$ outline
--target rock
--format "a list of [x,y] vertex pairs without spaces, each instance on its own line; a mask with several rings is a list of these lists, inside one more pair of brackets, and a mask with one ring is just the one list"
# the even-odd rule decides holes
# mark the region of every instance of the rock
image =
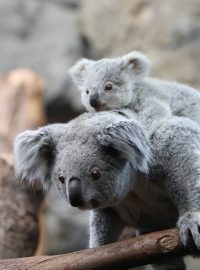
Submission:
[[200,37],[200,2],[196,0],[186,1],[177,0],[173,1],[171,0],[164,3],[158,0],[151,1],[143,0],[130,1],[128,0],[121,0],[117,1],[111,0],[103,0],[99,2],[89,0],[85,0],[82,4],[82,11],[80,27],[82,35],[87,39],[96,55],[97,58],[107,56],[118,56],[135,49],[143,51],[149,56],[153,63],[152,70],[152,75],[157,77],[184,82],[196,87],[200,87],[200,79],[199,75],[200,63],[200,55],[199,51]]

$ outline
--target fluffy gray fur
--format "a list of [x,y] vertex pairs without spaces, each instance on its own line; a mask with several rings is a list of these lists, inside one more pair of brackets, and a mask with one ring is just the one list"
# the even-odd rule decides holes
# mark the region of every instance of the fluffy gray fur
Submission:
[[[58,180],[59,173],[70,177],[66,179],[66,186],[72,175],[79,177],[80,179],[83,174],[87,179],[86,171],[90,172],[94,167],[100,167],[104,172],[105,184],[103,181],[99,186],[98,199],[101,205],[109,199],[110,203],[122,195],[118,193],[126,193],[129,185],[121,182],[120,177],[117,181],[114,176],[126,165],[126,160],[130,160],[130,165],[133,169],[147,174],[151,157],[151,153],[148,140],[140,124],[116,113],[112,113],[109,121],[105,114],[94,116],[89,114],[85,114],[67,124],[56,124],[43,127],[33,131],[27,131],[17,136],[14,146],[14,151],[16,178],[31,182],[35,180],[40,179],[45,191],[50,182],[55,182],[59,185],[59,189],[63,191],[65,196],[67,195],[67,190],[61,188],[64,186],[60,184]],[[88,191],[86,193],[88,197],[87,202],[91,200],[90,196],[98,192],[95,190]],[[87,184],[85,181],[85,190],[89,185],[93,190],[93,184],[89,178]],[[107,162],[105,165],[104,161],[98,160],[98,154],[102,154]],[[102,193],[102,186],[109,184],[109,188]],[[79,166],[79,174],[72,173]],[[121,154],[114,159],[116,152]],[[109,193],[113,190],[113,196]],[[70,154],[74,151],[74,155]]]
[[[103,59],[96,61],[85,59],[79,60],[69,71],[78,88],[81,90],[82,102],[88,111],[100,111],[124,107],[128,106],[136,112],[140,114],[144,108],[152,109],[155,113],[155,106],[158,107],[157,116],[155,122],[156,127],[158,120],[171,115],[182,116],[187,117],[199,123],[200,123],[200,94],[193,88],[183,84],[155,79],[148,77],[148,73],[150,68],[150,61],[145,55],[138,51],[134,51],[121,57],[110,59]],[[94,108],[90,104],[90,99],[96,95],[100,106]],[[110,90],[106,90],[106,85],[111,84],[113,88]],[[152,131],[156,128],[152,126]]]
[[47,190],[48,190],[50,182],[49,179],[51,176],[51,170],[54,162],[56,151],[56,143],[57,139],[62,133],[66,125],[60,124],[56,124],[44,127],[37,130],[28,130],[17,136],[15,142],[14,149],[15,169],[15,178],[24,181],[28,181],[32,185],[38,179],[39,179],[45,192]]
[[[177,225],[180,229],[181,239],[185,246],[195,245],[200,250],[200,236],[199,232],[200,222],[200,171],[199,167],[200,157],[200,126],[189,119],[181,117],[172,117],[161,123],[149,140],[145,133],[145,129],[135,120],[131,111],[124,110],[93,113],[85,113],[67,124],[63,125],[50,125],[34,131],[28,131],[19,135],[15,143],[15,167],[17,176],[31,182],[35,179],[40,178],[44,185],[48,182],[54,182],[63,195],[68,199],[68,182],[71,177],[75,177],[81,180],[82,189],[85,203],[80,209],[92,209],[90,223],[90,247],[106,244],[117,240],[123,228],[128,225],[134,227],[142,233],[162,229],[171,228]],[[185,269],[183,262],[178,260],[166,263],[164,267],[156,264],[155,269]],[[91,174],[92,168],[98,168],[101,172],[101,178],[95,181]],[[60,183],[58,177],[61,172],[65,179],[65,184]],[[148,123],[148,113],[146,119]]]

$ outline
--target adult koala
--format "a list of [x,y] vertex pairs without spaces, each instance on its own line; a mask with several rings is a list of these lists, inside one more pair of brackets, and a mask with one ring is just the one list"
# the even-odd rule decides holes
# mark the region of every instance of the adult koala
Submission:
[[[127,225],[135,227],[141,233],[178,226],[183,244],[188,246],[192,238],[192,244],[200,250],[200,236],[199,232],[200,220],[200,172],[199,168],[200,152],[200,127],[194,122],[186,118],[174,117],[162,123],[151,136],[150,141],[145,134],[145,129],[134,119],[131,111],[123,110],[94,113],[86,113],[66,124],[57,124],[46,126],[34,131],[27,131],[17,136],[14,148],[16,175],[18,179],[23,179],[31,183],[36,179],[40,179],[45,190],[51,181],[55,183],[60,191],[69,201],[72,206],[82,209],[91,209],[90,234],[90,247],[106,244],[117,240],[123,228]],[[154,265],[155,269],[186,269],[182,259],[177,258],[162,265]]]

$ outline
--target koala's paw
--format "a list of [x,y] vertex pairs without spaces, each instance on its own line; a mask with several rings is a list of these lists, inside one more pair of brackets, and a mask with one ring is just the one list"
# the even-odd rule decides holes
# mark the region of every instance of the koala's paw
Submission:
[[196,247],[197,248],[200,250],[200,212],[187,212],[178,219],[177,225],[180,231],[180,235],[183,245],[193,249]]

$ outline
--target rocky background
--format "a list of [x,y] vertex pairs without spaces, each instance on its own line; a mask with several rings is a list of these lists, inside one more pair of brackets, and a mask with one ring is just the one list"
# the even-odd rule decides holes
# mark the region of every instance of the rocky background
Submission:
[[[151,58],[153,63],[151,75],[162,78],[184,82],[200,89],[200,0],[169,0],[164,2],[157,0],[117,0],[103,0],[99,1],[91,0],[18,0],[0,0],[0,69],[1,73],[17,68],[31,68],[43,76],[46,81],[46,90],[44,94],[44,104],[49,122],[65,122],[74,117],[83,111],[78,90],[74,86],[67,74],[68,68],[82,56],[96,59],[106,56],[118,56],[134,49],[141,50]],[[46,223],[47,229],[47,253],[53,254],[77,250],[86,247],[88,234],[88,213],[72,209],[60,198],[53,186],[46,203],[47,215]]]

